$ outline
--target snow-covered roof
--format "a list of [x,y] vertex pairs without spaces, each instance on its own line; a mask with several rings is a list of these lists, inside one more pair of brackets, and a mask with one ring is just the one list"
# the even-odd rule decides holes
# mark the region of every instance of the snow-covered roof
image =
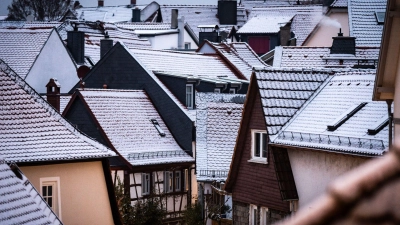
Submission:
[[334,0],[330,6],[332,8],[347,8],[348,6],[348,0]]
[[[194,162],[194,159],[187,154],[178,144],[147,95],[144,91],[130,90],[89,89],[79,90],[79,93],[95,117],[97,121],[115,149],[129,162],[133,165],[144,165],[183,162]],[[153,118],[158,123],[159,128],[152,122]]]
[[349,0],[348,4],[349,24],[350,36],[356,37],[356,46],[369,46],[380,47],[382,35],[383,28],[383,24],[378,24],[375,14],[376,11],[381,12],[386,12],[386,0],[371,0],[366,3],[364,0]]
[[[16,165],[12,165],[16,172],[15,174],[7,163],[0,157],[0,194],[1,198],[0,203],[0,223],[3,224],[56,224],[63,224],[39,194],[30,182],[20,171]],[[17,172],[21,178],[17,177]]]
[[148,22],[129,22],[125,23],[116,23],[115,25],[120,28],[132,30],[170,30],[171,28],[171,23],[166,23]]
[[[387,104],[384,102],[375,102],[371,100],[376,72],[375,70],[350,70],[345,72],[335,74],[332,78],[325,83],[323,88],[311,99],[305,105],[293,119],[282,130],[272,142],[275,143],[302,147],[315,148],[347,153],[365,155],[382,155],[384,151],[388,146],[388,126],[385,120],[388,119],[387,110]],[[348,111],[353,110],[356,106],[360,106],[353,114]],[[368,129],[377,131],[376,134],[368,132]],[[333,125],[338,127],[327,127]]]
[[20,76],[24,79],[44,46],[54,29],[0,29],[0,59],[6,63]]
[[127,7],[127,5],[123,5],[125,6],[115,6],[93,7],[84,7],[77,9],[76,8],[77,18],[80,20],[89,21],[93,21],[112,22],[110,23],[119,22],[126,22],[131,21],[132,17],[132,9],[131,7]]
[[225,180],[227,177],[232,158],[233,151],[235,146],[237,136],[240,123],[245,95],[233,94],[201,93],[196,93],[196,115],[196,160],[197,180],[200,181]]
[[253,17],[246,22],[237,32],[237,34],[246,34],[253,33],[262,34],[277,33],[279,32],[281,27],[285,26],[287,24],[292,20],[293,16],[272,15],[268,16],[267,15],[263,16],[257,16]]
[[3,108],[0,112],[0,156],[4,158],[7,162],[35,162],[46,161],[69,160],[76,160],[94,158],[101,158],[114,156],[113,152],[104,146],[88,137],[77,130],[67,121],[23,80],[4,63],[0,61],[0,104]]
[[288,46],[276,46],[275,51],[273,65],[275,67],[280,67],[285,68],[289,67],[306,68],[325,67],[326,68],[337,68],[352,67],[355,65],[364,65],[377,66],[380,48],[378,47],[356,47],[356,55],[348,54],[330,54],[330,47],[305,47],[296,46],[298,47]]
[[242,78],[240,74],[235,71],[228,66],[219,55],[215,54],[190,53],[186,52],[181,52],[158,50],[150,50],[130,48],[130,52],[136,56],[150,71],[172,75],[191,77],[202,79],[227,79],[234,80],[239,83],[246,80],[238,80]]
[[277,134],[280,129],[288,122],[303,105],[307,101],[329,76],[329,71],[321,70],[309,70],[295,69],[268,68],[255,73],[257,81],[266,123],[266,127],[269,135]]

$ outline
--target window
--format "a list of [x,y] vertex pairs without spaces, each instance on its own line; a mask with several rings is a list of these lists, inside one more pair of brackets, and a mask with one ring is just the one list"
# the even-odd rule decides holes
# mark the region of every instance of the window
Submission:
[[185,42],[184,46],[186,50],[187,49],[191,49],[191,43],[189,42]]
[[165,173],[164,182],[165,188],[165,192],[168,193],[173,192],[173,172],[169,171],[166,171]]
[[250,225],[256,225],[257,223],[258,215],[257,210],[257,206],[253,205],[250,205],[250,214],[249,212],[250,216],[249,218],[250,220]]
[[261,206],[260,215],[260,225],[267,225],[268,223],[269,213],[268,208],[262,207]]
[[251,157],[253,161],[261,161],[266,163],[266,160],[268,155],[267,148],[267,135],[265,131],[259,131],[255,130],[257,131],[252,131],[252,153]]
[[214,91],[214,93],[220,93],[220,88],[215,88]]
[[230,88],[229,91],[230,94],[235,94],[236,92],[234,88]]
[[47,178],[40,178],[40,193],[49,206],[60,219],[61,219],[61,203],[59,185],[60,185],[60,181],[59,177],[49,177]]
[[175,171],[175,191],[181,191],[181,172],[179,171]]
[[189,176],[189,171],[190,170],[186,169],[184,171],[184,183],[185,181],[184,186],[184,190],[187,191],[189,190],[189,181],[190,183]]
[[150,193],[151,186],[151,182],[150,173],[142,173],[142,181],[141,185],[142,191],[142,195],[149,195]]
[[375,15],[377,23],[380,24],[384,24],[385,16],[385,11],[375,11]]
[[186,105],[188,109],[193,109],[193,84],[186,84]]

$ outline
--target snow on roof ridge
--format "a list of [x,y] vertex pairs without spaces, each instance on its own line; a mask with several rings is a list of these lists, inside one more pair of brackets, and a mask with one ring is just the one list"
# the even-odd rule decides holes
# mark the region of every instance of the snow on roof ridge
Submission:
[[114,154],[110,149],[96,141],[79,130],[76,129],[71,123],[61,116],[61,114],[55,109],[40,95],[27,83],[17,74],[3,61],[0,58],[0,71],[6,74],[29,95],[32,96],[33,100],[41,105],[54,119],[60,123],[69,130],[69,131],[97,149],[98,149],[104,152],[108,152],[108,156],[113,156]]

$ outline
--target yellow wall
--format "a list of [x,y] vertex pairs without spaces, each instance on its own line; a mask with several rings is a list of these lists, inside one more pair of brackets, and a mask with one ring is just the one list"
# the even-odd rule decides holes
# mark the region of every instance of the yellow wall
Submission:
[[60,181],[61,219],[63,223],[67,225],[78,224],[94,224],[98,225],[103,224],[113,224],[112,214],[104,175],[101,161],[89,162],[75,163],[59,164],[39,166],[21,166],[20,168],[38,191],[40,192],[40,178],[49,177],[59,177]]
[[339,32],[339,27],[334,25],[340,24],[341,29],[344,36],[349,36],[349,30],[348,13],[344,12],[335,12],[337,13],[332,13],[327,17],[321,20],[325,22],[321,22],[315,32],[304,45],[312,47],[332,47],[332,37],[336,37]]

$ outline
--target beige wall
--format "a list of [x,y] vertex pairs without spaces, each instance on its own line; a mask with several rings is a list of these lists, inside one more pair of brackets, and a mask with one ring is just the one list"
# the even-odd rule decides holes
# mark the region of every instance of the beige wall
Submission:
[[331,47],[332,43],[332,37],[336,37],[339,32],[339,23],[342,30],[343,36],[349,36],[349,31],[348,14],[344,12],[339,13],[332,13],[327,17],[322,20],[315,32],[304,45],[314,47]]
[[61,218],[62,222],[67,225],[78,224],[113,224],[113,220],[105,179],[101,161],[91,162],[73,163],[38,166],[21,166],[20,168],[38,191],[40,192],[40,178],[49,177],[59,177],[60,182]]
[[297,190],[299,197],[299,209],[306,207],[311,210],[315,207],[308,204],[316,199],[320,195],[324,193],[329,183],[337,177],[369,160],[370,158],[361,157],[342,154],[330,153],[321,151],[317,151],[293,149],[288,149],[288,153],[294,178],[295,180]]

